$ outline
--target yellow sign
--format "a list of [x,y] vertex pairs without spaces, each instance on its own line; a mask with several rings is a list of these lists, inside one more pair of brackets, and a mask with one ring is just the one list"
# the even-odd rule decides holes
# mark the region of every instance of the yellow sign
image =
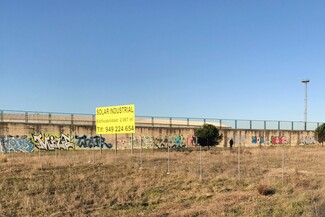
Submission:
[[131,105],[112,106],[108,107],[102,107],[96,108],[96,134],[120,134],[135,133],[135,108],[133,104],[129,104]]

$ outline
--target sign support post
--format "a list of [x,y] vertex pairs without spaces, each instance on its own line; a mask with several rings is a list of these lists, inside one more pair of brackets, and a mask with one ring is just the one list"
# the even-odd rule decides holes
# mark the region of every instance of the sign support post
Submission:
[[118,144],[117,138],[117,134],[115,134],[115,164],[117,160],[117,142]]
[[102,155],[102,144],[101,140],[102,138],[102,134],[100,134],[99,142],[100,144],[100,152]]

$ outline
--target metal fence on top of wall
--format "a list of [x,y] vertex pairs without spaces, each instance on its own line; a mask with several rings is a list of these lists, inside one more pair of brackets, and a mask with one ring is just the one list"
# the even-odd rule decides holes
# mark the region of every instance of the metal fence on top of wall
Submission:
[[[175,117],[164,117],[142,116],[136,116],[136,126],[143,127],[166,127],[175,128],[184,127],[193,128],[202,126],[204,124],[212,124],[221,129],[264,130],[304,130],[313,131],[324,122],[309,122],[305,123],[302,121],[287,121],[265,120],[251,120],[229,119],[199,118]],[[48,124],[76,125],[96,126],[96,118],[94,114],[68,113],[46,112],[28,111],[6,110],[0,110],[0,122],[23,123]]]

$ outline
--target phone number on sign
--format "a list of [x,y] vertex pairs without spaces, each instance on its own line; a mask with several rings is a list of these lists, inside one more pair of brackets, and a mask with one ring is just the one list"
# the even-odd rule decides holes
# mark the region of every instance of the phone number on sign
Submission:
[[117,133],[130,132],[134,131],[134,126],[130,125],[132,126],[119,126],[105,127],[106,134],[107,133]]

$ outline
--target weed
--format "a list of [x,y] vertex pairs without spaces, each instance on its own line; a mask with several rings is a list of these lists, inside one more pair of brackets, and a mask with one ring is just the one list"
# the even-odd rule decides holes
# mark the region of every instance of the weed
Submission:
[[7,163],[8,162],[8,158],[5,156],[0,158],[0,163]]
[[269,196],[275,194],[276,190],[275,189],[268,186],[264,184],[259,184],[257,187],[257,189],[258,193],[265,196]]
[[[36,154],[16,154],[7,159],[7,155],[0,157],[0,196],[0,216],[133,216],[302,216],[325,216],[324,183],[325,149],[318,147],[311,148],[307,147],[285,149],[286,156],[283,175],[281,165],[282,149],[273,148],[253,148],[240,156],[240,180],[238,180],[238,152],[231,153],[226,149],[222,149],[199,152],[194,149],[190,153],[171,151],[170,156],[170,175],[166,175],[168,159],[167,150],[151,151],[143,151],[141,169],[139,163],[137,149],[133,155],[126,151],[120,151],[116,154],[110,151],[101,153],[97,152],[69,151],[61,151],[61,155],[42,152],[40,156]],[[256,194],[263,195],[256,198]]]

